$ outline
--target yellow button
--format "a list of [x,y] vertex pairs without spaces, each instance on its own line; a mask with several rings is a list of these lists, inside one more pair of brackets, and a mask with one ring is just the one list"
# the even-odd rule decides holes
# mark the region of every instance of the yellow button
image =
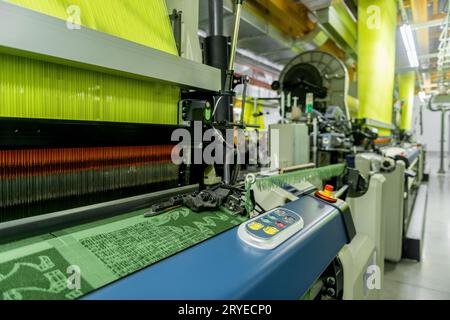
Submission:
[[279,232],[279,230],[273,227],[266,227],[264,230],[264,232],[270,235],[274,235]]
[[254,222],[250,224],[249,227],[251,230],[255,230],[256,231],[261,229],[265,226],[261,224],[256,222]]

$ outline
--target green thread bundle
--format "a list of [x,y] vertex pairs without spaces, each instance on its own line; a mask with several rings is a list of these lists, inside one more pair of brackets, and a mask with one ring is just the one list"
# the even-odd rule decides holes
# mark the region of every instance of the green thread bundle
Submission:
[[281,187],[286,184],[294,184],[315,179],[327,180],[341,175],[345,172],[346,166],[345,164],[337,164],[318,168],[308,169],[284,174],[275,176],[261,178],[256,180],[256,185],[259,191],[266,191],[271,190],[278,187]]

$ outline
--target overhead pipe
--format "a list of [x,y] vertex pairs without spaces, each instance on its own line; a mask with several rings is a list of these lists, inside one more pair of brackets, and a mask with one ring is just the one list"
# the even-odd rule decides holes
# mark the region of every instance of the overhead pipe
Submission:
[[430,20],[425,22],[415,23],[411,25],[412,30],[429,29],[429,28],[438,27],[442,26],[444,22],[444,19],[440,18],[438,19]]
[[345,58],[345,52],[338,47],[324,32],[320,32],[320,36],[316,37],[320,29],[319,24],[311,20],[311,13],[305,5],[301,1],[279,0],[274,0],[270,1],[264,0],[248,0],[250,7],[260,16],[264,18],[272,24],[284,34],[294,40],[290,46],[297,54],[307,50],[305,43],[313,34],[313,42],[321,41],[315,48],[308,49],[319,49],[333,54],[341,59]]

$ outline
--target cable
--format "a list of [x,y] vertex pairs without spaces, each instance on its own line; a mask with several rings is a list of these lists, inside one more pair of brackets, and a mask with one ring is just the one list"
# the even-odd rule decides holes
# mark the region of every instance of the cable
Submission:
[[214,107],[212,115],[213,118],[215,114],[216,113],[219,102],[221,101],[224,96],[220,96],[218,100],[217,98],[217,100]]
[[264,209],[259,203],[255,201],[255,206],[259,207],[262,211],[262,212],[266,212],[268,211]]
[[234,149],[234,145],[231,146],[224,138],[222,134],[218,129],[213,126],[212,125],[212,129],[215,131],[217,135],[216,135],[220,140],[220,142],[224,143],[228,148],[233,149]]

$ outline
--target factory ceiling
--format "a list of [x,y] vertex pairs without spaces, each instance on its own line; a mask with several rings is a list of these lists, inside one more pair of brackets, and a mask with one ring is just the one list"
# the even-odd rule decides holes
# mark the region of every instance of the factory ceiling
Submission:
[[[345,60],[346,54],[319,26],[315,17],[303,3],[283,0],[247,0],[241,24],[238,56],[245,59],[253,59],[255,63],[262,67],[267,68],[271,71],[279,72],[285,64],[300,53],[308,50],[321,49],[332,53]],[[224,24],[225,34],[231,34],[233,21],[233,0],[224,0]],[[208,0],[200,0],[200,36],[206,36],[208,32]]]
[[[357,58],[357,0],[343,0],[339,1],[323,0],[247,0],[240,33],[238,56],[241,60],[247,61],[275,73],[279,72],[285,64],[301,52],[314,49],[320,49],[334,54],[344,60],[352,74]],[[450,70],[447,59],[447,38],[444,34],[448,9],[448,0],[399,0],[399,26],[409,23],[415,37],[417,53],[421,65],[417,68],[420,89],[427,92],[437,90],[440,84],[446,84]],[[398,36],[397,73],[410,69],[399,30]],[[200,0],[200,35],[206,36],[208,32],[208,0]],[[225,17],[224,21],[226,34],[232,34],[233,8],[233,0],[224,0]],[[345,21],[343,25],[337,25],[330,22],[338,20]],[[339,11],[340,7],[346,10]]]
[[403,18],[404,22],[411,24],[412,28],[415,32],[417,44],[417,48],[420,64],[418,71],[419,75],[420,86],[423,91],[429,92],[437,90],[440,85],[448,86],[448,77],[450,68],[448,56],[448,47],[449,41],[447,33],[448,27],[448,0],[403,0],[404,11]]

